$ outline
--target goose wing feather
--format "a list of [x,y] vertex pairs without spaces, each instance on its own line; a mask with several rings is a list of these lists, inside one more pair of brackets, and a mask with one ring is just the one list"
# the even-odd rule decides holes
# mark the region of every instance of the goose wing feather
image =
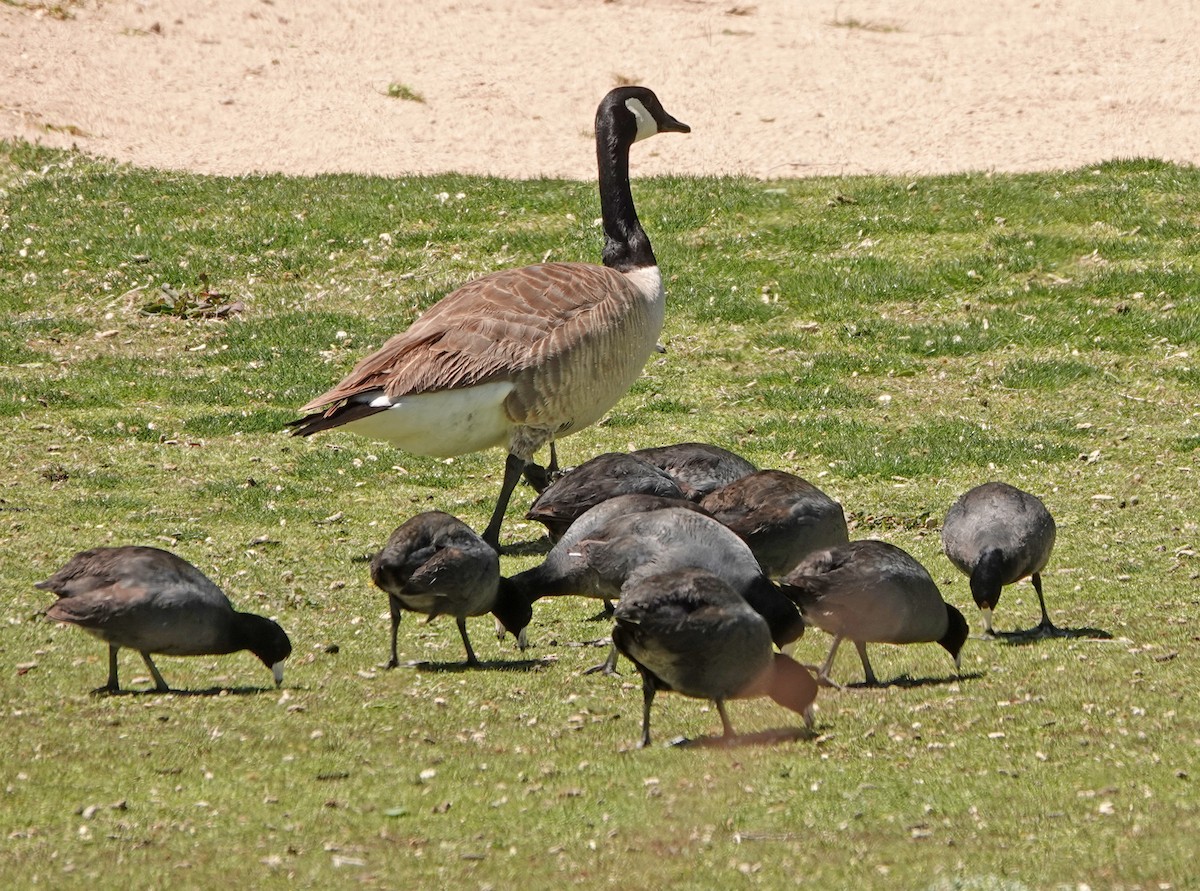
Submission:
[[614,328],[629,322],[628,304],[641,296],[624,275],[606,267],[582,263],[556,263],[499,271],[465,284],[438,302],[403,332],[392,337],[379,350],[363,359],[341,383],[309,402],[302,410],[308,411],[373,391],[382,391],[392,399],[408,394],[462,388],[512,376],[552,361],[590,340],[606,339]]

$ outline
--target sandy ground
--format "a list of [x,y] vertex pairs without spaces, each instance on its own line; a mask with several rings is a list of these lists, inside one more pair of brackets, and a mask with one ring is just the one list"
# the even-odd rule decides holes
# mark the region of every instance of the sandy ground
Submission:
[[[637,150],[634,175],[732,173],[771,177],[877,172],[913,174],[955,171],[1055,169],[1133,155],[1200,163],[1200,3],[1145,0],[830,0],[203,0],[11,0],[0,5],[0,135],[70,147],[140,165],[218,173],[347,171],[393,175],[454,170],[510,176],[594,177],[591,118],[600,96],[622,79],[651,86],[671,113],[693,126],[692,136],[658,139]],[[393,82],[418,92],[423,102],[388,97]]]

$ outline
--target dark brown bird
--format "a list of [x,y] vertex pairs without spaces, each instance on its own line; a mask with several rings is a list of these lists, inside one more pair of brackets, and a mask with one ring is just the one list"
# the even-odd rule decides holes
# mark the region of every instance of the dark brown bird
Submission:
[[219,655],[248,649],[272,671],[277,687],[283,680],[283,663],[293,650],[287,635],[276,622],[258,615],[235,611],[226,595],[197,568],[172,553],[152,547],[126,546],[80,551],[50,578],[36,584],[37,588],[55,593],[59,599],[46,610],[49,619],[79,626],[109,644],[109,669],[107,683],[95,692],[119,692],[117,653],[123,647],[139,651],[154,680],[157,692],[170,691],[151,658],[152,653],[178,656]]
[[749,545],[768,577],[780,578],[786,575],[806,556],[820,549],[846,543],[848,539],[847,525],[841,505],[805,479],[782,470],[762,470],[744,476],[705,496],[700,503],[712,516],[730,528]]
[[473,529],[453,516],[439,511],[429,511],[414,516],[396,528],[383,548],[371,559],[370,570],[373,582],[388,594],[391,617],[390,657],[386,668],[398,666],[397,633],[404,610],[426,614],[429,622],[440,615],[454,616],[466,652],[466,664],[474,666],[479,663],[468,636],[465,618],[493,613],[507,631],[515,636],[521,649],[526,647],[526,628],[532,615],[528,601],[500,591],[499,556]]
[[684,492],[671,476],[648,462],[627,453],[604,453],[567,471],[548,485],[534,501],[525,517],[545,525],[551,541],[557,541],[576,519],[598,504],[621,495],[640,494],[666,497],[685,502]]
[[779,704],[802,715],[809,730],[812,726],[812,707],[818,687],[810,673],[786,655],[774,651],[768,623],[724,581],[703,570],[681,569],[631,579],[616,607],[613,640],[618,650],[634,662],[643,680],[643,721],[640,747],[650,746],[650,709],[657,692],[672,690],[686,696],[713,700],[721,717],[724,739],[731,740],[736,736],[724,705],[728,699],[768,696]]
[[756,471],[756,466],[738,454],[711,444],[695,442],[687,442],[677,444],[634,450],[631,454],[654,465],[669,474],[681,488],[689,500],[698,501],[711,492]]
[[942,531],[943,550],[957,568],[969,577],[973,597],[982,614],[985,635],[993,635],[992,616],[1003,587],[1029,576],[1039,600],[1041,620],[1035,631],[1042,634],[1058,633],[1047,612],[1042,589],[1041,573],[1049,559],[1056,539],[1056,524],[1043,502],[1035,496],[1003,482],[989,482],[974,488],[959,497],[947,512]]
[[[795,605],[765,576],[749,548],[734,533],[687,501],[639,512],[627,509],[624,501],[648,496],[625,496],[605,502],[583,515],[553,547],[542,563],[505,581],[530,602],[546,596],[576,595],[613,600],[622,598],[625,585],[632,579],[671,570],[691,568],[704,569],[725,581],[766,620],[773,641],[781,647],[801,638],[805,626]],[[597,511],[597,523],[591,520]]]
[[632,86],[613,89],[598,106],[595,123],[602,219],[606,238],[602,266],[582,263],[550,263],[500,271],[472,281],[443,298],[402,333],[362,360],[341,383],[307,403],[301,410],[315,412],[291,424],[302,437],[339,426],[415,454],[451,457],[502,445],[509,452],[498,501],[483,538],[496,549],[505,511],[515,486],[540,447],[597,422],[631,386],[654,349],[664,320],[665,298],[657,260],[636,213],[629,183],[629,148],[634,142],[661,132],[690,132],[690,128],[666,112],[652,90]]
[[806,623],[817,626],[835,637],[828,657],[818,672],[818,679],[831,684],[830,671],[839,646],[843,640],[853,641],[861,658],[867,686],[878,684],[867,655],[867,642],[902,643],[937,642],[948,651],[959,670],[961,649],[968,635],[967,623],[958,608],[944,602],[939,591],[926,569],[906,551],[883,541],[861,540],[816,552],[801,562],[781,583],[782,589],[797,602]]

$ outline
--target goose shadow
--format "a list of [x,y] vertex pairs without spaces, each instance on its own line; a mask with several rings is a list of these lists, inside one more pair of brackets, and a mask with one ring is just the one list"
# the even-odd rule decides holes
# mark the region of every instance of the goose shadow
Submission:
[[1014,631],[993,631],[993,636],[978,638],[985,642],[1000,642],[1013,646],[1027,646],[1044,640],[1059,639],[1076,639],[1113,640],[1113,634],[1103,629],[1088,627],[1069,628],[1056,626],[1052,629],[1044,629],[1040,625],[1029,629]]
[[536,659],[523,659],[521,660],[501,660],[481,661],[473,665],[460,661],[451,662],[417,661],[403,663],[401,667],[408,667],[424,673],[445,673],[449,674],[483,672],[527,672],[536,671],[551,664],[550,660]]
[[738,734],[731,737],[708,735],[693,738],[677,737],[669,741],[668,746],[672,748],[703,748],[730,749],[750,747],[765,747],[802,740],[813,740],[820,736],[818,732],[802,727],[780,727],[744,734]]

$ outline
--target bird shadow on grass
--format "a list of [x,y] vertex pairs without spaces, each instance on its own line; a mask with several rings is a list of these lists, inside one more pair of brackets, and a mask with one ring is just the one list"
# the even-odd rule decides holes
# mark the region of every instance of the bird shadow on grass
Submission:
[[512,673],[538,671],[550,664],[548,661],[539,659],[525,659],[521,660],[504,660],[482,661],[474,665],[462,661],[448,662],[419,661],[404,663],[404,667],[409,667],[421,672],[432,673],[508,672]]
[[979,638],[985,642],[999,642],[1014,646],[1026,646],[1046,640],[1059,639],[1085,639],[1105,641],[1114,639],[1112,633],[1102,629],[1087,627],[1072,628],[1058,627],[1051,629],[1045,629],[1040,626],[1036,626],[1030,629],[1015,631],[994,631],[991,638]]
[[154,688],[142,689],[123,689],[116,691],[111,691],[103,687],[92,690],[90,695],[108,697],[135,697],[158,696],[197,697],[214,697],[223,695],[234,696],[249,696],[267,694],[276,692],[274,685],[267,687],[215,687],[200,689],[184,689],[172,688],[163,692]]
[[878,681],[874,684],[868,684],[864,681],[841,685],[845,688],[860,690],[883,689],[891,688],[912,689],[954,684],[968,680],[976,680],[982,678],[983,674],[979,672],[968,672],[960,674],[952,674],[936,677],[925,677],[915,678],[905,674],[886,681]]
[[802,740],[815,740],[820,734],[802,727],[782,727],[745,734],[738,734],[731,737],[719,736],[704,736],[693,738],[678,737],[669,741],[669,747],[728,749],[761,746],[770,746]]
[[882,685],[898,687],[903,689],[955,684],[963,681],[980,679],[984,676],[982,672],[966,672],[959,674],[953,674],[937,677],[913,678],[907,675],[902,675]]
[[549,553],[553,545],[545,534],[533,540],[502,545],[500,549],[501,556],[543,556]]

